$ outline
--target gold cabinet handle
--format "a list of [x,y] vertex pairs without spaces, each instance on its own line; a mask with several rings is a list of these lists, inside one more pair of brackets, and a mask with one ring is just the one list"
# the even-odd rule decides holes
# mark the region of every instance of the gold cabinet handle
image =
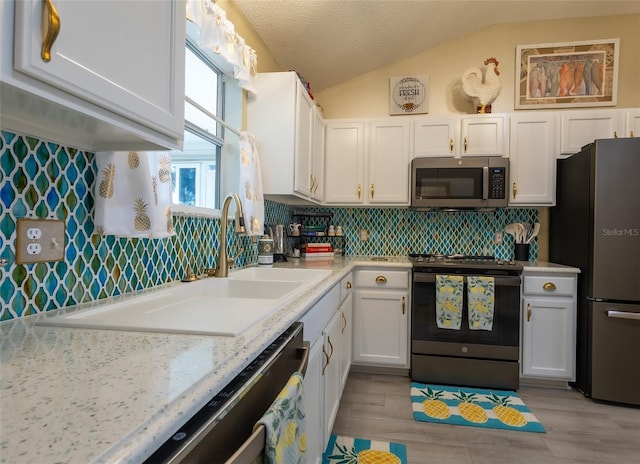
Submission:
[[328,366],[329,362],[329,357],[326,352],[324,344],[323,344],[322,348],[322,352],[324,356],[324,361],[325,359],[326,363],[323,363],[322,370],[322,374],[324,377],[326,367]]
[[402,300],[402,313],[404,316],[406,309],[406,299],[403,295]]
[[332,357],[334,352],[334,348],[331,341],[329,334],[327,337],[329,345],[330,345],[331,351],[329,355],[328,362],[330,362],[330,360]]
[[372,182],[370,189],[371,195],[371,199],[375,199],[374,198],[375,187],[373,183]]
[[529,322],[531,317],[531,307],[529,303],[527,305],[527,322]]
[[46,24],[46,32],[43,30],[43,36],[41,52],[41,57],[43,61],[48,62],[51,60],[51,49],[60,31],[60,18],[58,12],[53,3],[52,0],[43,0],[43,6],[42,13],[43,19]]
[[614,131],[613,137],[616,138],[618,138],[617,133],[617,131]]
[[557,287],[556,286],[554,283],[550,282],[546,282],[542,287],[544,291],[555,291]]
[[453,153],[454,149],[454,142],[453,138],[450,138],[450,153]]
[[512,186],[512,189],[513,199],[515,199],[517,194],[517,184],[514,182]]
[[352,283],[349,281],[346,282],[346,287],[347,289],[351,289],[352,287]]
[[347,325],[347,321],[345,316],[344,313],[341,313],[342,318],[343,322],[343,324],[342,328],[341,333],[344,333],[344,331]]
[[634,137],[634,132],[632,129],[630,132],[630,137],[634,138],[632,137]]
[[385,283],[387,282],[387,278],[385,276],[379,275],[381,276],[377,276],[375,280],[376,283]]
[[358,184],[357,189],[357,191],[358,199],[362,198],[361,197],[361,184]]
[[464,137],[464,151],[466,154],[468,145],[467,137]]

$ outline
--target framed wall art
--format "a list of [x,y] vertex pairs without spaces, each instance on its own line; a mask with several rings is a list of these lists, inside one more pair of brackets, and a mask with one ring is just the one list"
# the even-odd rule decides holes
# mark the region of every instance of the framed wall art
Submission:
[[606,40],[527,45],[517,46],[516,60],[515,109],[556,108],[604,106],[615,106],[617,98],[619,39],[608,39]]
[[428,113],[429,93],[429,75],[418,76],[396,77],[390,78],[390,115]]

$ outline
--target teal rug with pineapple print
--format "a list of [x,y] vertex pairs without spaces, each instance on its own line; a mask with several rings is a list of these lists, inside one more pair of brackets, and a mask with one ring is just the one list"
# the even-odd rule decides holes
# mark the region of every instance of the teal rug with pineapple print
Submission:
[[543,426],[515,392],[511,391],[478,389],[472,388],[422,384],[413,382],[410,390],[414,420],[427,422],[480,427],[542,433],[546,432]]

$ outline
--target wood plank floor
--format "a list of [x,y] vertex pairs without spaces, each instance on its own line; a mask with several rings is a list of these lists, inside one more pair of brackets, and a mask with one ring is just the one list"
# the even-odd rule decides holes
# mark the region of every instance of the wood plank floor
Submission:
[[503,463],[526,464],[584,464],[589,463],[640,464],[640,409],[609,405],[595,402],[574,391],[550,388],[522,386],[518,391],[521,398],[547,430],[545,434],[417,422],[412,419],[409,392],[411,382],[408,377],[357,373],[351,372],[345,387],[333,432],[339,435],[398,442],[407,445],[409,464],[499,464]]

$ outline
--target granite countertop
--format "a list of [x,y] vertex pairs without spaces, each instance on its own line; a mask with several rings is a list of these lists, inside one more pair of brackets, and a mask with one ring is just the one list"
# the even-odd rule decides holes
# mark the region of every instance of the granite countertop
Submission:
[[395,257],[382,261],[366,257],[348,257],[314,261],[292,260],[275,267],[325,268],[333,271],[331,275],[257,324],[236,337],[188,335],[34,326],[37,315],[0,323],[1,348],[0,359],[0,463],[41,464],[46,462],[83,463],[122,463],[143,461],[278,336],[300,317],[352,268],[359,265],[411,268],[407,257]]

